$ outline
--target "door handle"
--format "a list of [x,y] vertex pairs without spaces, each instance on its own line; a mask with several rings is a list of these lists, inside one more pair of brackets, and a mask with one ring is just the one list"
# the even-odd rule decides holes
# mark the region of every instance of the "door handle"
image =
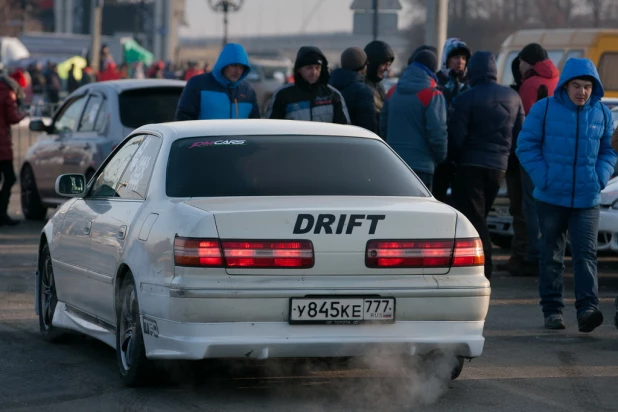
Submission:
[[84,228],[84,232],[86,235],[90,235],[91,231],[92,223],[92,221],[88,221],[90,222],[87,222]]
[[123,239],[125,238],[127,226],[125,225],[124,225],[120,227],[117,234],[118,239]]

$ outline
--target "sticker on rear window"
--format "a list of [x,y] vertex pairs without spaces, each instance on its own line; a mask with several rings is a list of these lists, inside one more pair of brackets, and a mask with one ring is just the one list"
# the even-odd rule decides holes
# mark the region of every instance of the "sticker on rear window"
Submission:
[[192,144],[189,148],[190,149],[200,147],[224,146],[231,145],[244,145],[246,144],[246,140],[219,140],[215,141],[206,141],[196,142]]

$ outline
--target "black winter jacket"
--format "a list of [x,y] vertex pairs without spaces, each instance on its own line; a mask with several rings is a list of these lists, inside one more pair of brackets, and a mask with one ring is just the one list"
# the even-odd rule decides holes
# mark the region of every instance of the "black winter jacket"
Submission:
[[330,85],[336,88],[342,94],[350,116],[350,124],[365,128],[373,133],[377,133],[377,122],[375,114],[376,111],[373,92],[371,88],[365,84],[365,79],[363,75],[356,71],[340,68],[331,72]]
[[487,51],[479,51],[473,55],[468,65],[468,73],[471,89],[461,94],[454,102],[454,109],[448,123],[449,139],[449,154],[457,164],[479,166],[506,171],[509,157],[512,152],[512,142],[516,140],[524,122],[524,112],[523,105],[519,96],[512,88],[496,84],[497,75],[496,62],[492,53]]

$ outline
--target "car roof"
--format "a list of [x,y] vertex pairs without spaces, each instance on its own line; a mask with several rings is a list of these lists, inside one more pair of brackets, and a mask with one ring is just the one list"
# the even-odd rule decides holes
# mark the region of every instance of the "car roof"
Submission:
[[133,134],[148,132],[158,132],[166,138],[174,140],[182,138],[201,136],[253,136],[264,135],[271,136],[276,135],[299,136],[333,136],[367,138],[381,140],[378,136],[363,128],[355,126],[318,122],[283,120],[257,119],[230,119],[226,120],[203,120],[174,122],[146,125],[135,130]]
[[186,85],[186,81],[171,79],[126,79],[124,80],[118,80],[99,82],[88,84],[89,88],[112,88],[118,94],[128,90],[157,87],[183,87]]

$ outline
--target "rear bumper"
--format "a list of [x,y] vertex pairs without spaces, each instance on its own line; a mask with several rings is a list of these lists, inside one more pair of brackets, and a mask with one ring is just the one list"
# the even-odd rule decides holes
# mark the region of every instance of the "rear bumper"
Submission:
[[195,360],[209,358],[237,358],[258,359],[300,357],[341,357],[366,355],[375,351],[387,351],[394,354],[419,355],[438,349],[453,351],[457,356],[476,357],[481,355],[484,344],[483,330],[484,321],[424,321],[419,322],[398,321],[394,324],[374,325],[291,325],[286,322],[184,323],[148,317],[145,322],[142,316],[142,325],[147,323],[151,328],[144,328],[144,339],[147,357],[153,359],[182,359]]
[[605,210],[601,209],[600,214],[598,240],[598,244],[597,251],[609,251],[618,252],[618,211],[614,211],[610,209]]

